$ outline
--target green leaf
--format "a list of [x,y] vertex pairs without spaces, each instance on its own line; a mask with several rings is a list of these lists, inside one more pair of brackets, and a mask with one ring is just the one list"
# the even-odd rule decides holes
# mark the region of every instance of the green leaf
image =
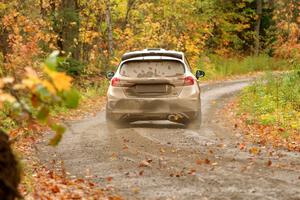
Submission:
[[60,141],[64,132],[65,132],[65,127],[61,126],[63,125],[57,124],[52,124],[51,127],[52,130],[55,131],[55,136],[50,140],[49,145],[54,146],[58,145],[58,144]]
[[36,117],[37,117],[38,120],[43,123],[46,122],[47,119],[49,115],[49,109],[46,107],[42,107],[38,112]]
[[47,89],[43,86],[42,85],[38,85],[36,88],[36,92],[38,93],[40,98],[42,98],[42,99],[51,97],[51,95]]
[[56,68],[58,64],[58,59],[59,51],[57,50],[55,51],[53,51],[45,61],[46,66],[50,69],[52,70],[56,70]]
[[77,90],[75,89],[70,89],[72,90],[66,91],[64,92],[65,102],[67,108],[76,108],[78,106],[80,98],[80,96]]
[[4,3],[0,2],[0,11],[5,10],[7,7],[8,6]]

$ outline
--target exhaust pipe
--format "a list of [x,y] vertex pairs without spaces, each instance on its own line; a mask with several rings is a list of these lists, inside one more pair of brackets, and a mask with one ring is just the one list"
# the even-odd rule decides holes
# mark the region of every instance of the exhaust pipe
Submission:
[[177,113],[175,114],[171,114],[168,116],[168,120],[172,122],[177,122],[181,123],[179,122],[183,123],[190,118],[185,114],[183,113]]
[[168,120],[172,122],[176,122],[177,120],[177,116],[173,114],[172,114],[168,116]]

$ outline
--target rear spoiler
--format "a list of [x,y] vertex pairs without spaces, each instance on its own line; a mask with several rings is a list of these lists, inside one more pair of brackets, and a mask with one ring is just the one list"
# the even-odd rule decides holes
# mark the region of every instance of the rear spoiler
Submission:
[[127,60],[133,58],[139,57],[154,56],[164,56],[171,57],[175,58],[180,59],[182,60],[183,58],[183,54],[178,52],[143,52],[145,53],[137,52],[129,52],[131,53],[127,53],[122,56],[122,61]]

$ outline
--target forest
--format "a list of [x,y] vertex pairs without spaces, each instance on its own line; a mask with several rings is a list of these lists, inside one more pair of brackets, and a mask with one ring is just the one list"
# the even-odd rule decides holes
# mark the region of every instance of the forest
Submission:
[[[36,126],[49,127],[56,133],[48,142],[52,145],[58,144],[66,128],[57,116],[67,113],[69,109],[77,109],[89,99],[103,97],[107,86],[105,75],[107,71],[115,70],[123,53],[148,48],[160,48],[185,52],[193,70],[201,69],[206,72],[206,81],[219,80],[252,73],[269,71],[281,71],[279,76],[268,74],[241,92],[237,106],[240,114],[248,124],[256,123],[283,129],[285,147],[299,151],[300,107],[300,1],[296,0],[98,0],[0,0],[0,128],[1,132],[0,149],[5,149],[10,156],[1,158],[0,192],[0,196],[6,194],[8,200],[20,195],[17,188],[22,177],[26,176],[27,171],[18,167],[16,153],[20,158],[24,154],[18,150],[10,150],[10,142],[13,149],[29,135],[36,131]],[[32,164],[24,164],[22,168],[26,168]],[[276,141],[281,138],[276,136]]]
[[263,54],[271,57],[288,58],[298,56],[299,48],[299,2],[295,0],[268,1],[264,0],[245,0],[227,1],[223,0],[175,1],[141,1],[137,0],[119,1],[101,1],[95,0],[87,1],[63,0],[59,1],[53,0],[28,0],[24,1],[5,1],[0,4],[1,30],[1,74],[7,74],[14,68],[23,68],[39,61],[54,50],[61,50],[61,56],[67,57],[66,62],[59,67],[72,75],[78,75],[98,73],[117,65],[120,57],[124,52],[154,47],[184,51],[195,68],[204,56],[215,55],[228,58],[234,57],[242,59],[247,56],[257,56]]

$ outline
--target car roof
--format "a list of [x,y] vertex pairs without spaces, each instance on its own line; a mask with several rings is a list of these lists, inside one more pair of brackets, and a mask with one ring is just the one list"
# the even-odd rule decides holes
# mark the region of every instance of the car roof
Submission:
[[141,57],[152,56],[150,57],[156,56],[160,56],[176,58],[182,60],[183,60],[184,56],[183,52],[173,51],[162,49],[154,48],[150,48],[152,49],[145,49],[141,51],[136,51],[125,53],[122,57],[122,61],[124,61],[133,58]]

